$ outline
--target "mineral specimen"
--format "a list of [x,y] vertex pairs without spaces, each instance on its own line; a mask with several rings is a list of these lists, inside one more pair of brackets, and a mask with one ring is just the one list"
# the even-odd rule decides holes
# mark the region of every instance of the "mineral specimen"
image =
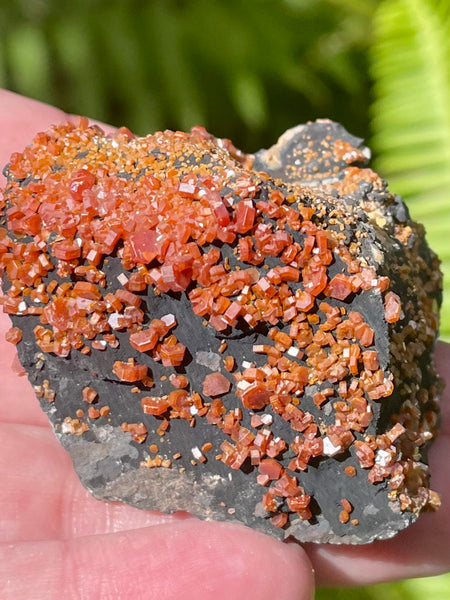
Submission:
[[4,171],[7,177],[0,233],[0,264],[3,274],[3,309],[14,323],[6,338],[17,345],[18,355],[61,443],[70,453],[82,483],[97,497],[168,512],[186,510],[204,519],[235,520],[275,536],[305,541],[360,544],[390,537],[414,521],[423,509],[437,508],[440,498],[430,489],[426,450],[437,430],[439,382],[432,361],[441,292],[439,263],[424,241],[423,228],[410,220],[406,206],[366,164],[370,154],[361,141],[330,121],[319,121],[288,130],[273,148],[248,156],[197,126],[189,133],[169,131],[138,139],[124,128],[109,137],[83,119],[39,133],[22,153],[13,154]]

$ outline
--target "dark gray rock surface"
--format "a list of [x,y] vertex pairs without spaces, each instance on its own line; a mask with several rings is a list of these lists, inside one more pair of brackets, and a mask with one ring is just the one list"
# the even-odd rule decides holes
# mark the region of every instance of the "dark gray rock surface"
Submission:
[[[126,333],[116,332],[120,342],[119,348],[93,352],[88,356],[72,351],[69,359],[42,353],[36,345],[33,330],[39,321],[37,316],[13,316],[13,323],[23,330],[23,340],[18,346],[19,358],[35,387],[47,379],[56,394],[55,402],[41,401],[60,441],[70,454],[81,481],[97,498],[125,502],[139,508],[166,512],[187,511],[203,519],[234,520],[280,538],[293,537],[301,541],[360,544],[391,537],[416,519],[418,514],[400,510],[399,503],[389,501],[387,481],[375,484],[369,483],[366,470],[360,468],[353,447],[338,456],[312,459],[306,471],[296,474],[300,483],[313,500],[313,517],[309,522],[294,518],[285,530],[272,525],[261,504],[263,488],[256,483],[257,470],[246,462],[240,470],[232,470],[215,457],[227,436],[219,429],[208,424],[204,418],[197,418],[194,428],[185,420],[173,419],[164,438],[157,433],[161,418],[143,414],[139,395],[130,391],[135,385],[118,381],[111,373],[112,362],[133,357],[148,365],[156,386],[148,394],[160,397],[173,389],[165,376],[175,373],[186,374],[192,390],[201,391],[204,377],[219,368],[232,383],[234,378],[223,369],[219,348],[224,338],[238,365],[243,361],[264,362],[252,350],[252,345],[268,343],[267,328],[250,329],[241,325],[220,335],[193,313],[185,293],[154,294],[150,288],[143,296],[147,320],[173,313],[177,318],[176,336],[189,350],[182,367],[168,368],[131,348]],[[286,133],[274,148],[256,153],[253,167],[289,184],[298,183],[326,191],[326,203],[344,203],[360,217],[360,231],[366,232],[361,252],[370,264],[375,264],[380,273],[391,277],[396,293],[410,295],[411,291],[398,274],[399,266],[411,262],[402,245],[391,235],[396,223],[408,222],[408,212],[401,200],[361,178],[356,189],[338,191],[332,186],[345,180],[348,165],[363,165],[369,156],[361,141],[346,133],[341,126],[326,121],[297,127]],[[376,435],[389,427],[391,417],[400,410],[405,396],[400,379],[403,373],[397,366],[398,358],[393,355],[392,340],[402,329],[386,324],[381,294],[369,291],[352,297],[352,309],[360,312],[375,332],[375,345],[382,368],[396,375],[396,391],[386,402],[372,402],[374,417],[365,434]],[[108,417],[91,421],[87,432],[80,436],[66,432],[64,418],[87,406],[80,401],[82,389],[89,385],[98,392],[97,408],[108,404],[112,411]],[[429,344],[414,360],[418,366],[418,376],[410,382],[412,387],[430,386],[435,380],[434,372],[429,369],[432,348]],[[311,400],[318,386],[310,385],[301,399],[301,409],[310,412],[318,422],[333,423],[333,410],[319,410]],[[178,452],[182,456],[168,468],[147,468],[140,465],[149,455],[149,444],[157,444],[160,455],[170,458]],[[272,432],[290,443],[297,433],[269,406],[263,411],[273,417]],[[103,267],[108,283],[105,293],[121,287],[116,278],[123,270],[118,257],[111,257]],[[123,422],[143,422],[149,432],[144,444],[135,443],[129,434],[119,429]],[[334,139],[344,140],[353,149],[324,163],[323,155]],[[348,499],[354,507],[351,517],[360,523],[356,526],[340,523],[339,516],[342,498]],[[193,450],[208,442],[213,443],[206,462],[192,465]],[[434,260],[427,247],[415,234],[415,253],[428,265]],[[242,406],[232,390],[221,398],[228,409]],[[285,468],[294,455],[289,448],[280,460]],[[221,253],[232,261],[234,257],[231,247],[222,246]],[[357,476],[347,477],[343,470],[350,465],[356,468]],[[416,313],[417,301],[414,297],[408,314],[411,320]],[[305,151],[317,152],[317,159],[304,161]],[[336,260],[330,268],[330,277],[342,268]],[[244,411],[243,425],[250,428],[250,412]],[[349,302],[327,299],[330,303],[340,306]],[[412,278],[416,287],[419,276],[416,272]],[[301,235],[294,233],[294,238],[301,242]],[[383,219],[382,227],[375,219]]]

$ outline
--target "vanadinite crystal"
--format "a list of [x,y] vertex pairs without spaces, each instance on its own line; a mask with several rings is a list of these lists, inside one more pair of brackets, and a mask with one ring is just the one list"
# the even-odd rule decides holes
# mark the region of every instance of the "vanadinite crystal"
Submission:
[[82,483],[97,497],[168,512],[184,510],[206,519],[233,519],[281,538],[291,536],[302,541],[358,544],[391,537],[416,519],[422,510],[438,508],[439,498],[429,487],[427,448],[436,434],[439,382],[432,359],[441,293],[438,260],[425,244],[423,228],[410,220],[406,206],[367,165],[369,150],[337,124],[324,120],[287,131],[273,148],[245,156],[227,140],[217,139],[198,126],[189,133],[169,131],[138,139],[124,129],[109,137],[83,119],[39,133],[23,152],[13,154],[5,170],[7,179],[0,232],[0,265],[3,275],[3,309],[14,323],[7,334],[61,443],[70,453]]

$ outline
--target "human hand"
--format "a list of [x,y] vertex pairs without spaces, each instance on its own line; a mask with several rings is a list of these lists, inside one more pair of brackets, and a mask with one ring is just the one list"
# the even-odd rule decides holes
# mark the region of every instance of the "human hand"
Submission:
[[[227,523],[204,522],[185,514],[167,515],[94,499],[82,486],[75,473],[69,456],[58,443],[26,377],[19,377],[11,367],[15,353],[14,347],[3,340],[10,323],[6,315],[0,315],[0,472],[2,479],[0,494],[0,598],[23,600],[136,598],[165,600],[181,598],[187,600],[256,599],[299,600],[313,597],[315,568],[316,583],[324,585],[358,585],[412,576],[431,575],[446,571],[450,564],[450,467],[446,457],[450,455],[450,397],[448,388],[442,403],[442,431],[430,453],[432,487],[442,494],[443,504],[439,513],[422,515],[417,523],[392,540],[363,547],[312,545],[285,544],[243,526]],[[68,118],[61,111],[8,92],[0,92],[0,166],[6,164],[11,153],[24,147],[36,132]],[[450,345],[439,344],[436,353],[440,372],[450,383]]]

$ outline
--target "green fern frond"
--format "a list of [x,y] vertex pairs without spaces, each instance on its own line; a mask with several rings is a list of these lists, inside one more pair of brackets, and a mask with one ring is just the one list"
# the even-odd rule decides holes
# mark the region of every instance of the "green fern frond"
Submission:
[[[431,0],[387,0],[380,4],[374,20],[374,44],[372,52],[372,74],[375,82],[374,89],[376,98],[373,106],[374,148],[379,152],[378,167],[389,179],[399,193],[405,193],[413,203],[422,203],[442,196],[449,197],[450,173],[450,22],[447,1],[435,2]],[[428,212],[433,213],[432,202],[428,206]],[[411,184],[406,188],[408,177],[412,177]],[[401,186],[397,186],[397,178],[401,182]],[[431,179],[427,176],[431,170]]]
[[372,108],[373,146],[378,155],[376,167],[389,180],[391,190],[402,195],[409,204],[413,217],[425,224],[429,243],[441,258],[445,281],[445,288],[441,330],[444,337],[450,336],[450,299],[448,289],[450,278],[450,245],[448,241],[450,233],[450,6],[446,0],[386,0],[379,5],[374,18],[374,42],[371,54],[372,74],[374,81],[375,100]]

